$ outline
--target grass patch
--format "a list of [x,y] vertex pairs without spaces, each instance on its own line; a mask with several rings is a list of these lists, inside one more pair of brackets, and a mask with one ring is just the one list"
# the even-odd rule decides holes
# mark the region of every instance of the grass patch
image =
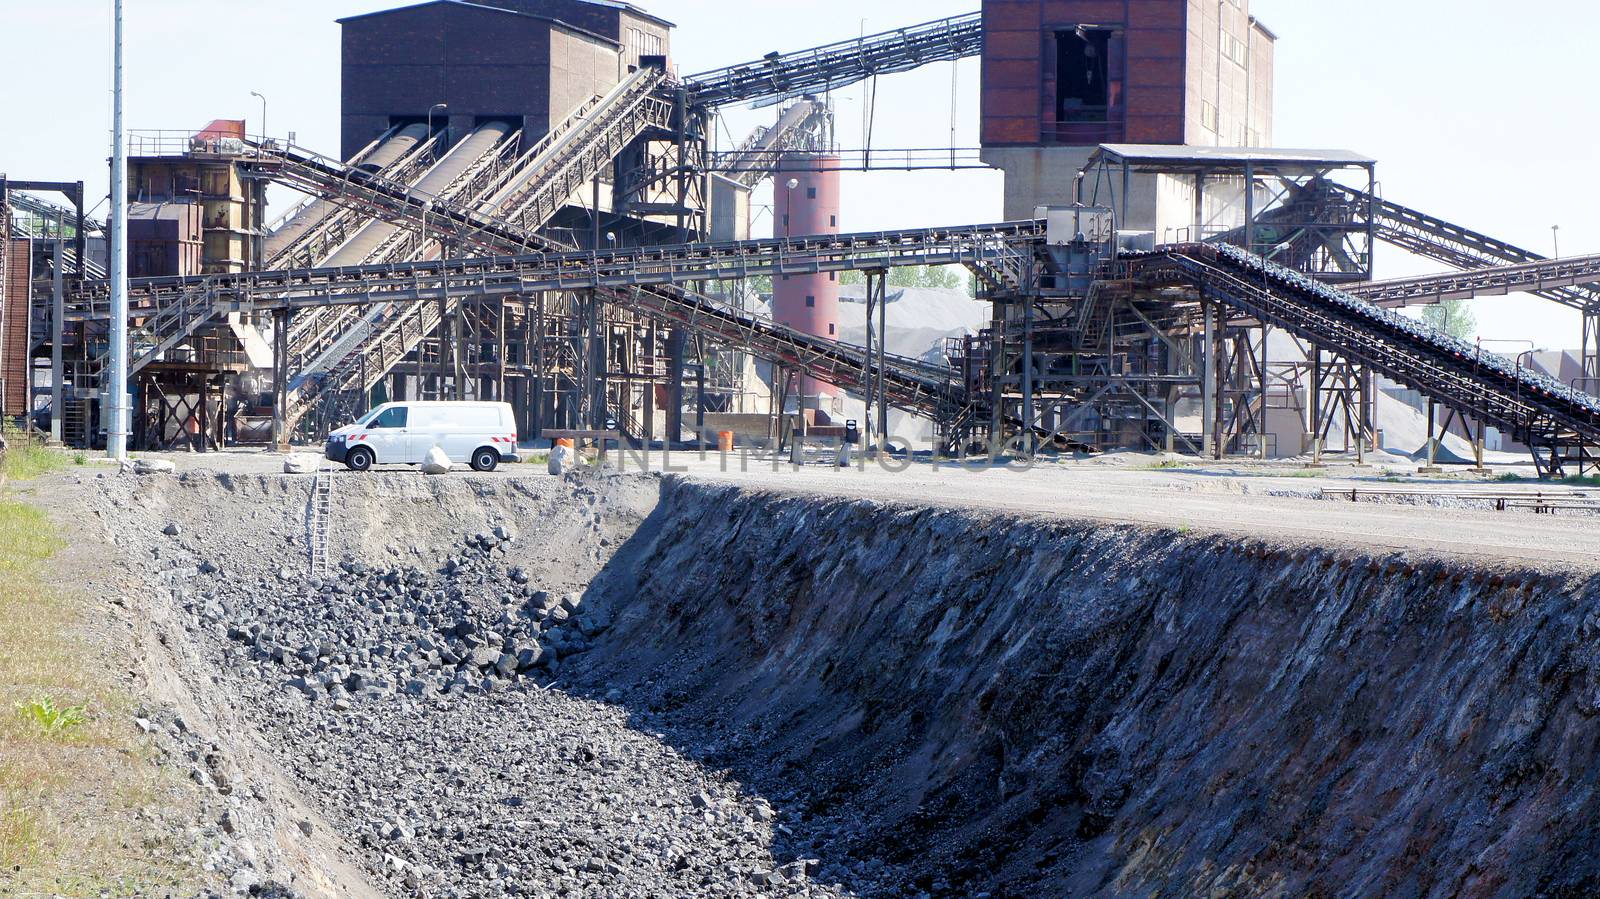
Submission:
[[1600,487],[1600,475],[1571,476],[1562,478],[1548,479],[1542,479],[1509,473],[1496,476],[1495,481],[1507,483],[1519,483],[1596,487]]
[[1180,459],[1165,459],[1142,467],[1143,470],[1156,470],[1189,469],[1197,467],[1197,463]]
[[[44,511],[0,491],[0,711],[0,868],[0,896],[77,896],[190,894],[197,883],[197,865],[180,829],[157,825],[161,819],[192,820],[193,792],[173,768],[161,766],[154,746],[131,724],[135,700],[116,681],[114,673],[124,666],[84,626],[95,616],[84,597],[65,594],[51,585],[46,569],[63,544]],[[68,464],[69,455],[19,442],[13,442],[2,472],[15,483]]]
[[41,443],[31,440],[26,434],[8,429],[3,434],[8,446],[3,463],[0,467],[0,486],[8,480],[27,480],[49,473],[65,466],[69,460],[68,456],[59,450],[50,448]]

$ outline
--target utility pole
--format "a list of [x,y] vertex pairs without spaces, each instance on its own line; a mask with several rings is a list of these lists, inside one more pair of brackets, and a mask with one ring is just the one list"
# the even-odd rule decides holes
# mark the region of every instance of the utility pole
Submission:
[[105,381],[111,416],[108,428],[107,451],[110,458],[119,462],[126,460],[129,416],[127,389],[128,375],[127,225],[126,152],[123,116],[123,1],[114,0],[113,148],[111,182],[111,230],[110,265],[111,293],[110,364]]

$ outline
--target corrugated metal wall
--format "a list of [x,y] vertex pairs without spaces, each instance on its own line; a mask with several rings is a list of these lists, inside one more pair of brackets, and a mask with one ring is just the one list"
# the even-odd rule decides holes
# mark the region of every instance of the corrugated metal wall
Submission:
[[8,417],[28,414],[28,357],[29,298],[31,274],[30,241],[19,238],[3,240],[6,247],[2,290],[0,288],[0,381],[4,382],[0,395],[0,413]]

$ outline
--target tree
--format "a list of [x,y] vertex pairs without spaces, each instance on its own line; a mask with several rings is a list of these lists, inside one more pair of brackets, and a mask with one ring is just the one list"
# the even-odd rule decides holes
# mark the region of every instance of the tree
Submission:
[[1433,328],[1461,340],[1471,340],[1477,336],[1477,322],[1469,300],[1456,300],[1425,306],[1421,312],[1421,320]]
[[907,266],[890,269],[888,280],[890,286],[928,289],[944,289],[959,290],[963,287],[959,266]]

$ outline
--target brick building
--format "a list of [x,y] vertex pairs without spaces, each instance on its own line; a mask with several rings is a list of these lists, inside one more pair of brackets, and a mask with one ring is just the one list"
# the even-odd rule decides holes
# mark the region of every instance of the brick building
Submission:
[[1272,141],[1272,74],[1275,36],[1249,13],[1249,0],[983,0],[985,36],[981,136],[985,161],[1006,173],[1006,216],[1030,216],[1035,206],[1071,203],[1073,178],[1096,146],[1103,143],[1162,144],[1200,146],[1270,146]]

